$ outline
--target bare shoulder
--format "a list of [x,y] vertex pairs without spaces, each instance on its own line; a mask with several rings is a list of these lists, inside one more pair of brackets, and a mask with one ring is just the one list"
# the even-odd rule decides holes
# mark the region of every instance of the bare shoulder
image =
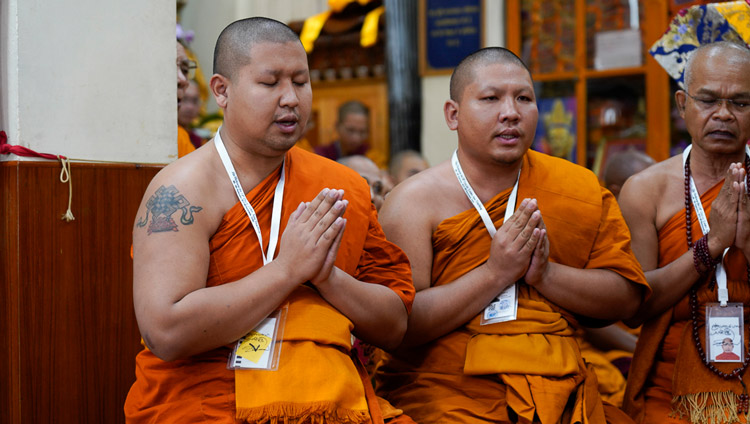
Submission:
[[466,208],[457,208],[458,212],[454,213],[449,212],[454,199],[463,200],[459,195],[463,195],[449,162],[446,161],[421,172],[406,180],[397,186],[389,193],[381,210],[380,219],[384,226],[391,225],[394,220],[410,226],[409,222],[423,224],[431,230],[435,228],[440,221],[461,211]]
[[[138,211],[134,228],[136,235],[141,229],[148,235],[155,233],[174,233],[194,229],[209,232],[216,229],[222,217],[234,202],[232,198],[226,199],[227,194],[233,194],[228,179],[224,185],[219,179],[221,175],[217,173],[214,156],[215,151],[210,144],[205,146],[168,165],[154,177],[147,188]],[[218,187],[225,187],[224,191]]]
[[634,211],[641,217],[646,216],[652,219],[655,226],[658,229],[683,206],[683,175],[681,154],[658,163],[630,177],[624,185],[620,194],[619,202],[626,216]]

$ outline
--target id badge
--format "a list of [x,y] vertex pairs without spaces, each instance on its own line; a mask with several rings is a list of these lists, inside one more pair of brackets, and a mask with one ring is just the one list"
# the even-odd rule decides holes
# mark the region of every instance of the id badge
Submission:
[[706,360],[712,362],[744,362],[745,354],[743,307],[743,303],[729,303],[724,308],[718,303],[707,303],[705,312],[706,320],[706,339],[708,348],[706,350]]
[[513,284],[507,288],[491,303],[484,309],[480,322],[480,325],[487,325],[502,322],[516,320],[518,302],[517,301],[517,284]]
[[283,339],[283,330],[288,306],[285,305],[260,322],[256,328],[238,340],[228,362],[227,368],[232,370],[239,369],[251,369],[277,371],[281,349],[281,343]]

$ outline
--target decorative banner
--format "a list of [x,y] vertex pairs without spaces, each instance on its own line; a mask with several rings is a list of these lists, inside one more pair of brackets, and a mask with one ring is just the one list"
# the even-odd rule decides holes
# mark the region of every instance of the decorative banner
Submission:
[[665,34],[651,47],[650,53],[679,85],[684,89],[684,68],[690,52],[694,50],[701,45],[719,41],[729,41],[743,43],[750,48],[750,0],[742,0],[724,3],[713,3],[705,5],[697,5],[680,11],[671,23]]

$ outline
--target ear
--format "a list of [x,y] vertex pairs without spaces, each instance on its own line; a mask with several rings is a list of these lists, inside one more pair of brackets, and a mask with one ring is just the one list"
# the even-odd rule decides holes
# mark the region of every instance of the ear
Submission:
[[456,131],[458,127],[458,119],[459,107],[458,103],[453,100],[449,99],[444,105],[444,114],[446,122],[450,130]]
[[675,99],[677,107],[681,117],[684,119],[685,117],[685,108],[687,96],[685,91],[683,90],[677,90],[675,93]]
[[210,89],[215,98],[217,104],[220,108],[225,109],[227,105],[228,97],[228,89],[231,82],[225,76],[218,74],[214,74],[209,81]]

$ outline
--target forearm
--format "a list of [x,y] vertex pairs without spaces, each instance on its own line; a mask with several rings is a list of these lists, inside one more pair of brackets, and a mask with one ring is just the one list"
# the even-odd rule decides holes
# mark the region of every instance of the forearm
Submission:
[[427,288],[417,292],[412,309],[406,335],[401,346],[408,347],[416,346],[429,342],[450,332],[474,318],[479,313],[506,288],[514,282],[508,278],[504,279],[492,274],[486,265],[482,265],[448,284]]
[[345,272],[338,268],[333,268],[331,279],[316,285],[322,297],[350,319],[354,325],[354,333],[361,339],[369,343],[385,349],[389,349],[398,345],[401,341],[406,329],[408,315],[404,303],[396,293],[386,286],[359,281]]
[[669,309],[682,299],[698,279],[699,275],[693,264],[693,252],[690,250],[664,267],[644,272],[653,294],[641,306],[633,317],[625,322],[628,326],[636,327]]
[[593,345],[601,350],[620,350],[633,353],[636,347],[637,337],[617,325],[611,325],[601,328],[586,328],[586,339]]
[[548,273],[540,283],[534,286],[537,290],[553,303],[575,314],[597,319],[610,320],[618,320],[630,317],[637,310],[642,298],[642,289],[615,272],[604,269],[579,269],[555,263],[549,263]]
[[208,351],[235,341],[249,332],[262,320],[278,307],[301,282],[294,282],[289,279],[280,267],[272,263],[237,281],[213,287],[205,287],[192,291],[179,300],[167,304],[158,303],[161,298],[155,295],[136,303],[136,312],[143,339],[151,350],[159,357],[168,361],[182,358]]

